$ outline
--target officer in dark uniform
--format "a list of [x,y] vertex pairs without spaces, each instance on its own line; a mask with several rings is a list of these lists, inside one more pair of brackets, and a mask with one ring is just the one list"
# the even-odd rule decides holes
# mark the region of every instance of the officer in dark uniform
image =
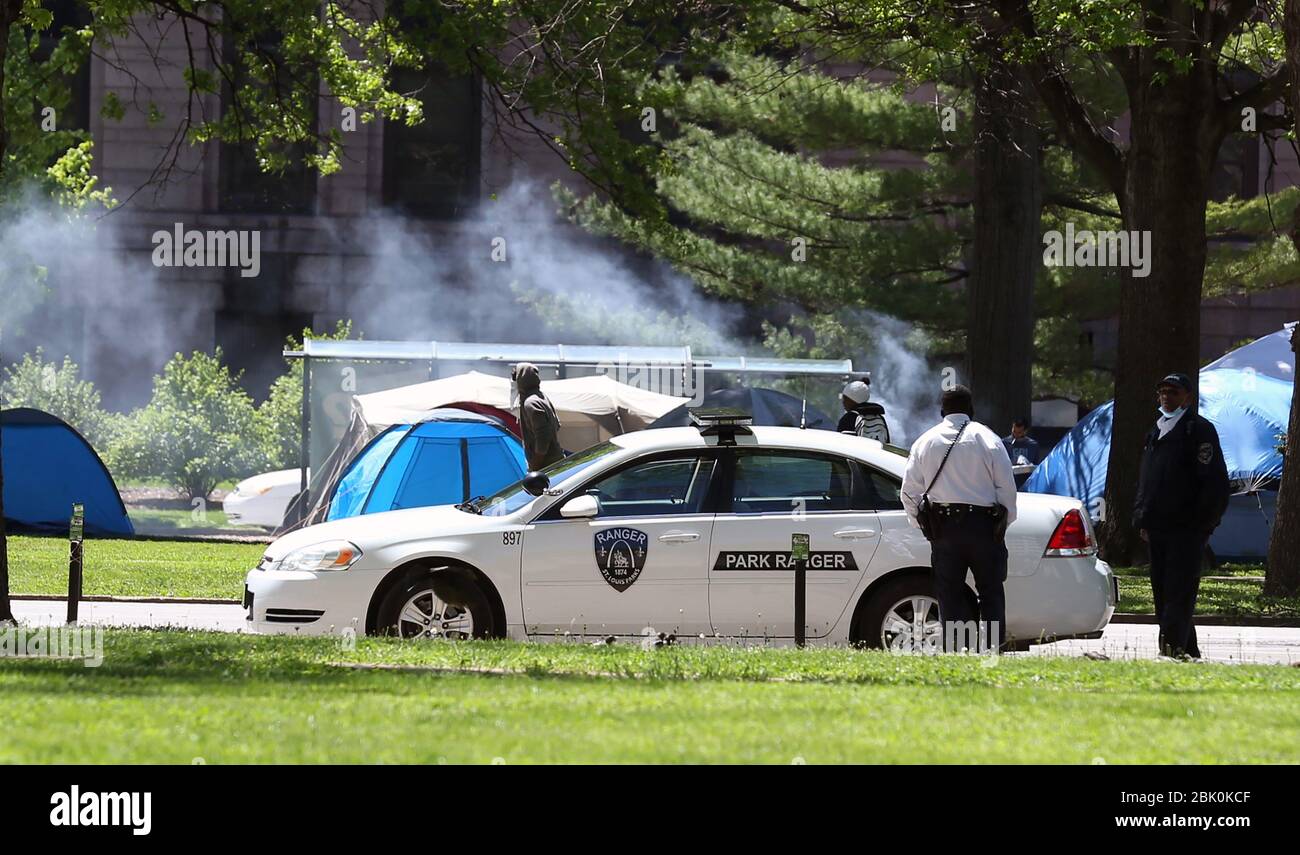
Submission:
[[1150,572],[1156,613],[1159,624],[1161,653],[1169,656],[1200,658],[1193,618],[1199,586],[1201,559],[1207,542],[1226,509],[1230,492],[1227,471],[1217,432],[1212,423],[1195,413],[1193,384],[1186,374],[1173,373],[1161,380],[1157,388],[1160,416],[1146,440],[1141,464],[1139,485],[1134,511],[1134,525],[1150,547]]

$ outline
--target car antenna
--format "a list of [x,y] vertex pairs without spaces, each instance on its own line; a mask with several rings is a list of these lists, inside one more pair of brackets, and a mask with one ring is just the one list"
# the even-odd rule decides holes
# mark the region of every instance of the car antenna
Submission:
[[800,427],[801,430],[806,429],[807,395],[807,375],[804,375],[803,379],[802,394],[802,401]]

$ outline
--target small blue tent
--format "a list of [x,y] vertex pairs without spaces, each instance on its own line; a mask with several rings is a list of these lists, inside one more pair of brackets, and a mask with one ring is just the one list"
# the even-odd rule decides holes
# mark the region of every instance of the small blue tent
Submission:
[[[1215,554],[1224,559],[1254,559],[1266,554],[1269,527],[1275,502],[1275,486],[1283,465],[1276,436],[1287,430],[1293,386],[1294,364],[1289,342],[1289,330],[1285,329],[1233,351],[1203,368],[1199,375],[1198,412],[1216,425],[1235,493],[1223,521],[1209,543]],[[1095,519],[1100,515],[1110,446],[1113,401],[1092,411],[1047,455],[1022,487],[1023,491],[1073,496],[1082,500]]]
[[526,467],[523,447],[504,425],[494,418],[456,409],[432,410],[424,420],[414,425],[393,425],[374,438],[348,465],[332,493],[326,520],[332,520],[397,509],[458,503],[479,495],[489,495],[523,477]]
[[21,530],[66,535],[73,502],[84,504],[85,534],[96,536],[133,536],[134,530],[113,479],[94,450],[76,430],[55,416],[35,409],[19,408],[0,412],[0,452],[3,456],[3,500],[6,525]]

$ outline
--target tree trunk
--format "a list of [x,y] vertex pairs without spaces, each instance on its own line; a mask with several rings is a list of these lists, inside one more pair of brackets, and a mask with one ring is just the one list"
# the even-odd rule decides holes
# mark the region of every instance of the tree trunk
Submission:
[[996,59],[991,62],[989,71],[976,82],[974,233],[971,274],[967,286],[967,358],[969,383],[975,398],[977,419],[1000,433],[1008,432],[1013,418],[1030,415],[1034,322],[1034,287],[1041,262],[1041,223],[1042,190],[1039,130],[1033,122],[1031,89],[1015,69]]
[[[13,620],[9,592],[9,582],[6,529],[4,519],[3,496],[3,489],[4,483],[2,462],[0,462],[0,622]],[[0,461],[2,461],[2,431],[0,431]],[[0,397],[0,411],[3,411],[3,399]]]
[[[1300,543],[1300,396],[1293,393],[1286,440],[1282,475],[1277,498],[1275,519],[1271,530],[1263,591],[1264,595],[1293,597],[1300,595]],[[1300,335],[1293,329],[1291,339],[1293,355],[1300,341]],[[1287,0],[1287,15],[1291,14],[1293,7],[1300,9],[1300,0]],[[1300,235],[1294,230],[1291,238],[1295,241]],[[1292,33],[1288,32],[1288,55]]]
[[[1293,381],[1293,395],[1288,424],[1281,481],[1277,498],[1275,519],[1271,530],[1263,594],[1273,596],[1300,596],[1300,395],[1296,395]],[[1286,45],[1286,60],[1291,81],[1291,93],[1293,110],[1300,105],[1300,0],[1286,0],[1283,15],[1283,27]],[[1300,206],[1293,214],[1292,242],[1300,252]],[[1292,352],[1296,353],[1300,338],[1293,329],[1291,339]]]
[[[1125,190],[1121,201],[1124,229],[1150,235],[1149,275],[1140,277],[1137,270],[1122,271],[1115,404],[1101,537],[1104,555],[1113,564],[1131,564],[1145,552],[1131,517],[1144,438],[1156,419],[1155,387],[1160,378],[1171,372],[1184,372],[1195,381],[1199,367],[1200,298],[1206,258],[1205,217],[1210,168],[1222,139],[1213,124],[1215,87],[1195,72],[1184,75],[1168,74],[1166,82],[1131,92],[1131,144],[1124,161]],[[1151,80],[1157,59],[1149,48],[1138,61],[1148,66],[1138,79]]]
[[[4,518],[3,495],[3,450],[0,446],[0,621],[9,621],[13,619],[10,602],[7,545],[7,539]],[[7,56],[7,46],[11,26],[16,23],[21,6],[21,0],[0,0],[0,103],[4,102],[1,94],[5,91],[5,81],[4,69]],[[3,109],[0,107],[0,181],[4,176],[4,166],[7,153],[8,132]],[[3,330],[0,328],[0,345],[3,344]],[[3,410],[3,401],[0,397],[0,410]]]

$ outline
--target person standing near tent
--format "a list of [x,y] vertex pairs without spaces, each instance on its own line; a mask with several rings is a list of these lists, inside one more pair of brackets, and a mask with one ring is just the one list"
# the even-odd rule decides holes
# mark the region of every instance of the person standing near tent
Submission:
[[520,362],[513,368],[512,379],[516,384],[520,400],[519,411],[519,420],[527,463],[529,471],[537,471],[564,458],[564,452],[558,442],[559,420],[553,405],[540,390],[540,372],[536,365],[526,362]]
[[1195,397],[1189,376],[1177,372],[1164,377],[1156,387],[1160,416],[1147,437],[1141,462],[1133,523],[1150,547],[1150,571],[1154,603],[1159,626],[1160,653],[1176,657],[1200,658],[1193,617],[1199,587],[1201,559],[1208,539],[1218,525],[1228,504],[1230,487],[1224,458],[1215,426],[1192,409]]
[[1028,435],[1028,419],[1024,417],[1019,417],[1013,420],[1010,435],[1003,437],[1002,441],[1012,462],[1013,466],[1022,465],[1037,465],[1040,461],[1040,450],[1038,442]]
[[842,401],[845,411],[838,422],[837,431],[844,433],[850,433],[888,443],[890,439],[884,408],[879,404],[870,401],[870,374],[859,380],[855,380],[847,384],[842,391]]

